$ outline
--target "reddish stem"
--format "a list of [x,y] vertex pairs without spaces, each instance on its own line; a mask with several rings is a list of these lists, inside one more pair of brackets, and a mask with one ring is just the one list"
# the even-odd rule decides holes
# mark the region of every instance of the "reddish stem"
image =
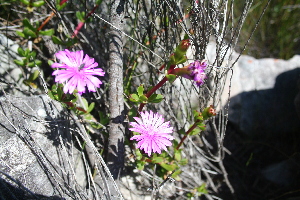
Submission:
[[[161,87],[162,87],[162,85],[168,81],[167,77],[164,77],[162,80],[149,91],[147,93],[145,96],[148,98],[158,89]],[[168,74],[172,72],[176,65],[171,65],[168,71]],[[141,103],[139,107],[138,111],[141,112],[145,104],[146,103]]]
[[176,148],[178,150],[183,143],[184,141],[187,137],[191,131],[197,127],[197,123],[200,121],[198,119],[193,125],[186,133],[184,137],[182,138],[180,142]]
[[86,21],[95,11],[99,6],[100,5],[95,5],[93,9],[86,15],[83,21],[79,23],[74,31],[73,36],[72,34],[72,38],[73,38],[78,34],[80,30],[83,26]]
[[47,18],[40,26],[37,30],[38,33],[41,29],[42,31],[42,29],[52,18],[55,14],[54,12],[51,12],[49,16]]

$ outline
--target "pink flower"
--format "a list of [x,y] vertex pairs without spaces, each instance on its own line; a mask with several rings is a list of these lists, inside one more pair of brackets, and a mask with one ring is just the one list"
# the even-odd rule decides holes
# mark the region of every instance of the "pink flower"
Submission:
[[197,60],[189,64],[188,68],[189,69],[187,70],[191,72],[188,74],[183,75],[183,77],[190,79],[195,81],[197,86],[199,87],[204,84],[204,79],[208,78],[207,77],[205,73],[205,70],[207,66],[207,63],[204,61],[199,61]]
[[137,121],[135,122],[130,122],[130,125],[134,128],[130,128],[129,130],[134,131],[140,133],[140,135],[135,135],[129,140],[134,140],[138,141],[137,145],[137,149],[138,148],[142,149],[148,154],[149,158],[152,152],[156,152],[160,154],[162,149],[166,151],[166,146],[170,146],[173,144],[169,141],[174,139],[173,136],[168,135],[173,132],[173,127],[170,127],[169,124],[171,122],[164,122],[164,118],[159,113],[155,114],[151,111],[149,112],[145,111],[145,112],[140,112],[141,118],[135,117],[133,118]]
[[63,63],[53,63],[51,67],[54,68],[60,68],[64,70],[57,70],[52,73],[52,75],[57,75],[55,78],[55,82],[61,83],[66,82],[64,89],[64,93],[73,93],[76,87],[79,94],[86,93],[86,86],[87,86],[88,91],[96,92],[96,88],[99,88],[102,83],[95,75],[100,76],[104,76],[105,72],[100,68],[96,68],[99,64],[96,62],[94,62],[94,58],[91,58],[87,55],[84,56],[84,54],[82,50],[74,52],[70,52],[67,48],[65,51],[60,51],[54,55]]

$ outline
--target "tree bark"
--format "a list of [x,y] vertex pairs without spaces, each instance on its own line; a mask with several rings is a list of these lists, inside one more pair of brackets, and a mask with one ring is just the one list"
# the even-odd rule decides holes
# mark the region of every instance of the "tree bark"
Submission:
[[110,22],[114,27],[111,26],[109,33],[109,67],[110,65],[109,74],[109,105],[110,115],[109,132],[108,151],[107,160],[108,166],[115,180],[119,179],[122,170],[124,166],[124,137],[125,133],[124,118],[124,109],[123,86],[123,36],[122,32],[124,24],[123,25],[124,13],[124,6],[125,0],[111,0],[111,9]]

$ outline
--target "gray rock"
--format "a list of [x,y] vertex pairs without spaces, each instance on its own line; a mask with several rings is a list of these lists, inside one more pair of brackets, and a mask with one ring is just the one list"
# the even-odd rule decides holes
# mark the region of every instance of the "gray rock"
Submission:
[[300,56],[297,55],[289,60],[274,59],[270,58],[264,59],[258,59],[248,56],[242,56],[233,68],[234,69],[231,85],[231,94],[228,117],[230,122],[238,128],[242,133],[250,134],[254,132],[265,133],[267,132],[277,134],[283,131],[288,132],[300,131],[300,125],[294,104],[294,100],[297,94],[297,81],[300,75]]
[[[11,199],[109,199],[120,199],[122,198],[111,177],[98,154],[91,142],[81,131],[83,127],[78,127],[77,119],[72,119],[59,102],[55,102],[46,96],[36,96],[21,98],[10,96],[0,98],[0,105],[1,109],[0,116],[0,199]],[[93,173],[96,168],[99,172],[94,174],[94,178],[88,177]],[[83,149],[79,148],[86,140],[87,146]],[[93,168],[88,166],[93,161]],[[85,156],[85,153],[90,155]]]

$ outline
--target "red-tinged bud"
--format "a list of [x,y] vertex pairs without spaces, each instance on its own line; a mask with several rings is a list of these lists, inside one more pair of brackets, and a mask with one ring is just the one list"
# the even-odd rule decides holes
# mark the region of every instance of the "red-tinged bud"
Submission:
[[205,120],[216,115],[216,111],[213,106],[213,105],[208,106],[210,107],[205,108],[203,112],[202,113],[204,120]]
[[69,0],[61,0],[60,5],[59,3],[60,6],[64,4],[64,3],[68,1]]
[[186,52],[190,45],[190,43],[189,39],[184,39],[186,40],[182,40],[177,48],[179,51],[185,51]]

